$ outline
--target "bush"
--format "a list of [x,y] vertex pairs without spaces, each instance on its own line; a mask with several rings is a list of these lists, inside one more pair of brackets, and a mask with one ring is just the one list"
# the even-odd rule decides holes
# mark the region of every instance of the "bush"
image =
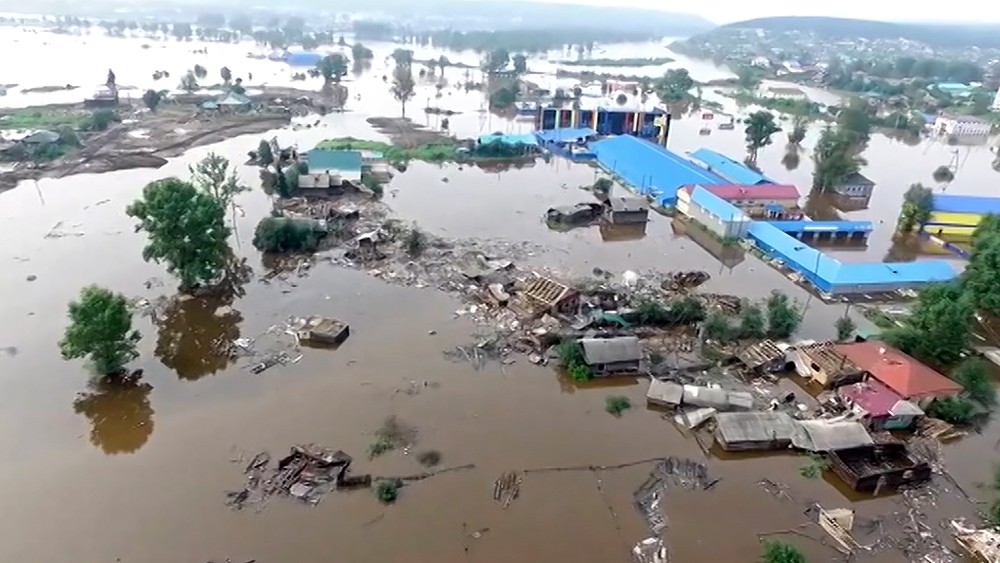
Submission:
[[745,304],[741,311],[739,331],[740,338],[762,338],[766,335],[764,313],[759,305],[753,304]]
[[557,347],[557,352],[560,364],[574,381],[581,382],[589,381],[593,376],[591,369],[586,365],[580,343],[573,339],[564,339]]
[[768,315],[768,328],[767,333],[769,337],[782,339],[790,337],[798,327],[802,319],[801,311],[791,301],[787,295],[779,291],[773,291],[766,304]]
[[592,188],[595,192],[604,193],[609,193],[613,186],[613,182],[611,179],[602,177],[596,180],[592,186]]
[[709,315],[702,324],[703,333],[705,338],[710,340],[721,341],[728,339],[732,331],[729,319],[721,313],[716,312]]
[[85,124],[83,128],[92,131],[101,131],[106,130],[111,123],[120,121],[120,117],[111,109],[104,108],[94,111],[90,117],[88,123]]
[[975,411],[975,407],[969,400],[964,397],[947,397],[933,402],[927,410],[927,414],[945,421],[952,424],[968,424],[973,419]]
[[992,406],[996,404],[996,390],[990,378],[985,363],[978,359],[970,359],[965,361],[956,368],[952,374],[952,379],[964,387],[966,396],[986,406]]
[[373,192],[377,197],[381,197],[384,192],[382,184],[378,178],[374,176],[369,174],[362,177],[362,185],[366,188]]
[[405,240],[405,247],[407,254],[411,257],[418,257],[427,248],[427,242],[425,234],[417,228],[415,227],[409,231]]
[[264,252],[275,253],[304,252],[311,252],[317,249],[319,242],[319,236],[310,221],[293,219],[282,217],[267,217],[259,222],[254,233],[253,243],[254,247]]
[[765,563],[806,563],[805,557],[793,546],[776,541],[765,542],[764,556],[763,558]]
[[835,327],[837,334],[837,339],[840,341],[845,341],[849,339],[856,329],[856,326],[854,322],[850,317],[846,315],[836,320]]
[[607,396],[605,403],[605,411],[615,416],[620,416],[625,411],[631,408],[631,402],[626,396]]
[[382,480],[377,482],[375,486],[375,492],[378,499],[383,503],[390,504],[396,501],[399,495],[399,490],[402,486],[402,482],[396,478],[391,480]]

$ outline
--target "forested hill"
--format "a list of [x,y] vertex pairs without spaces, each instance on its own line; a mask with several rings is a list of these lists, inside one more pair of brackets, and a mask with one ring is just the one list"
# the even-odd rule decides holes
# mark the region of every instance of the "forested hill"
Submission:
[[761,29],[779,32],[811,32],[821,36],[837,38],[892,39],[904,39],[921,42],[931,46],[942,48],[976,46],[984,48],[1000,48],[1000,24],[946,24],[924,23],[899,23],[828,17],[803,17],[789,16],[761,18],[728,24],[718,29],[735,28],[748,28]]

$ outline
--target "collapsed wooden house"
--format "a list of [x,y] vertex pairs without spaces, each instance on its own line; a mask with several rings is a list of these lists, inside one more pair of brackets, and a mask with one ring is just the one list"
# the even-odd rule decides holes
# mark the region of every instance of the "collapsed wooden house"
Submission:
[[547,313],[555,315],[571,315],[577,312],[580,302],[580,297],[577,291],[562,283],[539,275],[534,275],[526,281],[523,287],[517,293],[516,297],[511,303],[511,307],[523,315],[529,317],[537,317]]
[[919,483],[930,479],[932,470],[928,463],[915,460],[910,454],[905,444],[893,442],[838,450],[830,453],[831,467],[835,473],[855,490],[878,493],[887,488],[893,489],[899,486]]
[[739,351],[736,356],[740,363],[752,373],[758,374],[778,372],[784,369],[786,364],[786,352],[769,339],[767,339],[747,347]]
[[838,344],[834,342],[821,342],[797,347],[790,351],[790,357],[794,364],[797,373],[826,389],[831,389],[842,385],[859,382],[864,379],[865,371],[850,359],[838,348]]

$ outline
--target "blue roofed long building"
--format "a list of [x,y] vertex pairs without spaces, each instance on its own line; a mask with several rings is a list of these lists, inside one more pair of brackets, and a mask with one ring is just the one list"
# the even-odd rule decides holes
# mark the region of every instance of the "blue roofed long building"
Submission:
[[760,185],[773,183],[770,179],[742,163],[736,161],[723,154],[705,148],[701,148],[691,153],[692,158],[704,165],[706,169],[727,180],[732,184],[745,185]]
[[661,206],[672,206],[676,203],[677,191],[683,185],[725,185],[731,182],[656,144],[628,135],[624,135],[603,139],[589,144],[600,165],[607,171],[619,177],[639,193],[650,196]]

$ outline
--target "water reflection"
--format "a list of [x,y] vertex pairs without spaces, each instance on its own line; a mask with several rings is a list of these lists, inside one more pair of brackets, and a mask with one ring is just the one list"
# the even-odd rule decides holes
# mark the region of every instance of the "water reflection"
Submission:
[[782,165],[789,171],[797,169],[801,161],[800,148],[798,145],[793,144],[789,144],[781,161]]
[[225,276],[220,284],[197,296],[179,295],[170,298],[157,313],[154,319],[158,332],[155,354],[166,367],[174,371],[181,380],[196,380],[226,369],[235,359],[231,353],[231,342],[240,337],[240,324],[243,319],[242,314],[232,307],[235,300],[245,295],[244,285],[249,281],[252,271],[245,260],[232,260]]
[[153,431],[154,425],[153,418],[154,412],[149,399],[149,394],[153,387],[146,383],[140,382],[137,378],[124,380],[102,378],[92,383],[88,392],[80,394],[73,404],[74,411],[85,416],[91,424],[90,442],[109,455],[132,453],[140,449],[148,440]]

